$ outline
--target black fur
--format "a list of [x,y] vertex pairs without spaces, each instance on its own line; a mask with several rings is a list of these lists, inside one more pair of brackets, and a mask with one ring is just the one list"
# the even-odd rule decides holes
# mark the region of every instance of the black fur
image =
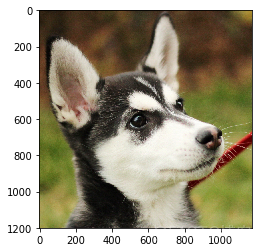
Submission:
[[[136,90],[152,96],[156,99],[164,100],[162,91],[157,84],[159,80],[153,75],[149,73],[143,73],[133,72],[105,78],[99,88],[100,92],[99,112],[92,113],[90,122],[83,127],[77,130],[73,130],[72,126],[67,123],[61,123],[61,128],[71,148],[74,152],[75,160],[75,164],[77,171],[77,182],[83,196],[83,200],[88,210],[77,208],[70,218],[67,227],[70,228],[133,228],[137,226],[137,221],[139,216],[138,203],[128,199],[114,186],[105,182],[99,174],[100,167],[94,152],[96,145],[105,140],[116,136],[119,124],[121,124],[123,119],[127,128],[130,116],[135,111],[128,111],[126,118],[122,118],[123,113],[129,110],[128,101],[128,96]],[[128,129],[134,134],[134,142],[138,144],[137,140],[139,139],[141,143],[150,137],[153,128],[147,127],[143,130]],[[155,111],[154,112],[146,111],[145,115],[152,123],[152,127],[160,127],[165,119],[159,112]],[[154,86],[158,93],[157,97],[152,90],[134,79],[135,76],[141,76],[150,83],[156,83]],[[184,204],[188,207],[192,205],[189,201],[188,192],[189,191],[185,190],[185,200]],[[184,219],[189,217],[185,213],[181,213],[179,218]],[[197,217],[196,213],[192,210],[192,217]],[[112,103],[117,105],[112,108]],[[130,85],[124,85],[127,81]]]
[[[76,178],[80,195],[80,204],[72,214],[67,226],[69,228],[132,228],[139,227],[139,203],[129,199],[113,185],[105,182],[99,172],[102,168],[95,154],[95,149],[100,143],[117,135],[119,125],[125,125],[125,128],[130,131],[133,136],[132,140],[136,144],[141,144],[151,136],[151,132],[160,127],[166,119],[172,117],[172,119],[185,123],[181,117],[175,116],[183,114],[186,117],[183,110],[177,105],[173,103],[173,107],[165,103],[162,87],[159,80],[156,75],[156,69],[143,65],[143,72],[130,72],[100,79],[96,85],[96,89],[100,96],[97,110],[92,112],[91,119],[88,123],[79,129],[75,129],[70,123],[64,122],[60,123],[61,128],[70,146],[74,152],[76,172]],[[152,97],[173,112],[172,115],[161,113],[157,111],[143,111],[148,121],[148,127],[137,129],[130,127],[130,119],[138,111],[130,108],[128,98],[135,91],[142,92]],[[190,222],[192,225],[197,223],[197,215],[189,198],[189,190],[185,188],[184,195],[182,204],[190,211],[178,213],[178,219],[185,222]],[[51,59],[52,42],[61,39],[60,37],[51,37],[47,43],[47,75],[49,83],[49,74]],[[137,77],[141,77],[147,81],[152,86],[153,90],[135,79]],[[169,17],[167,13],[163,13],[156,22],[155,27],[162,16],[167,16]],[[150,52],[155,34],[153,32],[150,49],[147,54]]]
[[143,72],[150,72],[156,74],[156,72],[155,68],[152,68],[148,66],[144,65],[142,67]]
[[81,189],[84,196],[83,200],[88,207],[88,212],[83,209],[73,214],[68,223],[67,228],[118,228],[125,227],[134,228],[137,220],[137,212],[135,207],[136,203],[129,200],[114,186],[103,181],[94,168],[93,162],[97,163],[96,160],[90,160],[93,154],[91,151],[89,154],[89,159],[79,153],[76,154],[76,161],[79,172],[77,175],[78,182],[82,189]]

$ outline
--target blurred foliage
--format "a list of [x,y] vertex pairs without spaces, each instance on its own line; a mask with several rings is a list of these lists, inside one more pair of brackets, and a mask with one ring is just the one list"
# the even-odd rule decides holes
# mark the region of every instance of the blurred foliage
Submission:
[[[40,96],[41,103],[40,136],[40,193],[41,200],[40,207],[40,227],[63,227],[76,203],[76,193],[74,173],[72,161],[72,152],[65,141],[51,112],[46,81],[45,42],[49,35],[57,35],[65,37],[81,49],[102,76],[110,75],[135,69],[138,62],[148,48],[152,30],[155,20],[161,12],[155,11],[40,11]],[[223,133],[227,140],[227,147],[241,138],[252,129],[252,11],[170,11],[180,42],[180,67],[179,76],[181,96],[186,99],[186,109],[188,114],[203,121],[209,122],[223,129]],[[193,200],[202,215],[201,224],[208,227],[214,226],[219,227],[252,227],[252,150],[247,150],[219,172],[193,190],[192,195]]]
[[[57,35],[65,37],[81,49],[102,76],[112,75],[121,72],[134,70],[139,60],[148,49],[153,26],[156,19],[161,12],[157,11],[40,11],[40,73],[41,103],[48,101],[46,84],[45,59],[45,47],[46,39],[51,35]],[[169,13],[173,19],[180,43],[180,64],[179,79],[182,87],[199,88],[204,88],[211,85],[213,78],[227,77],[232,82],[241,84],[252,76],[252,11],[170,11]]]

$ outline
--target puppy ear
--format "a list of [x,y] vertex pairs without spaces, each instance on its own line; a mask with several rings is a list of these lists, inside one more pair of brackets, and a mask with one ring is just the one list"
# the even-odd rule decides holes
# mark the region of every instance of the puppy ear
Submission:
[[97,94],[96,85],[99,81],[99,76],[91,64],[77,47],[73,45],[68,41],[62,38],[54,37],[47,42],[47,74],[52,103],[57,120],[61,123],[66,122],[70,124],[77,129],[86,124],[91,119],[91,113],[95,111],[99,95]]
[[151,46],[139,65],[138,70],[146,72],[155,72],[160,79],[164,81],[168,84],[176,91],[178,91],[178,83],[176,79],[176,76],[179,68],[178,64],[178,60],[179,44],[175,30],[171,19],[168,13],[165,12],[160,15],[155,24],[151,40]]

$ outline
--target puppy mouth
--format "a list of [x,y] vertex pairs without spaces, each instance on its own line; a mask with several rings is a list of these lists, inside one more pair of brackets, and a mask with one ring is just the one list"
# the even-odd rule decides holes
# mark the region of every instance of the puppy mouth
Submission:
[[212,158],[197,165],[193,168],[184,170],[178,169],[161,169],[160,172],[164,172],[169,171],[173,172],[192,173],[199,170],[203,169],[209,166],[215,161],[215,157],[212,157]]

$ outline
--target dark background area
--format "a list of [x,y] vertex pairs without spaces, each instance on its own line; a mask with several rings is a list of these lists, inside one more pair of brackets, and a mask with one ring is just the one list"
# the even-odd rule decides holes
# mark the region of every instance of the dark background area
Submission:
[[[40,44],[41,64],[40,74],[41,102],[45,103],[47,98],[45,66],[45,42],[49,35],[57,35],[62,36],[78,46],[88,58],[102,76],[112,75],[121,72],[134,70],[139,60],[148,49],[152,30],[155,20],[161,12],[159,11],[40,11]],[[252,11],[168,11],[173,19],[180,43],[180,56],[179,60],[180,66],[179,78],[181,86],[185,88],[189,86],[194,89],[210,85],[214,78],[228,78],[235,83],[241,83],[251,76],[252,72]]]

